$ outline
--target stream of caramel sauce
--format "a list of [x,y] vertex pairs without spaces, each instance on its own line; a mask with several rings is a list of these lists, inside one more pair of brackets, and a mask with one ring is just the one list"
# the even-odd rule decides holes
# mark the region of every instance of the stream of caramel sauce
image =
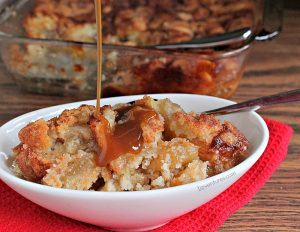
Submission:
[[152,110],[136,106],[128,106],[117,110],[118,114],[116,120],[116,124],[114,130],[112,130],[109,123],[101,113],[100,110],[101,88],[102,74],[102,23],[101,0],[95,0],[95,1],[97,32],[97,96],[96,109],[94,115],[94,120],[96,120],[98,125],[97,130],[100,139],[98,142],[99,150],[96,159],[98,166],[106,166],[111,161],[126,153],[137,154],[140,152],[143,146],[143,132],[141,126],[142,123],[147,123],[154,117],[158,116],[156,112]]
[[101,92],[102,72],[102,0],[95,0],[96,21],[97,29],[97,98],[95,115],[94,115],[96,118],[99,117],[100,113],[100,106]]

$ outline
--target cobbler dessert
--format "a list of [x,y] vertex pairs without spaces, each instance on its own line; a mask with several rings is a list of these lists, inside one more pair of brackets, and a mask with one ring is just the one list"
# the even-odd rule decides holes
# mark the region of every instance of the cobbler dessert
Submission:
[[56,117],[47,121],[40,119],[25,126],[19,133],[21,143],[12,150],[15,156],[13,167],[17,174],[27,180],[54,187],[81,190],[108,191],[132,191],[160,189],[194,182],[225,171],[233,167],[243,160],[247,155],[248,142],[244,135],[232,124],[226,121],[223,123],[211,115],[184,112],[182,108],[168,99],[155,100],[148,96],[129,104],[118,104],[114,106],[107,105],[102,107],[100,115],[95,115],[95,106],[83,105],[76,109],[66,110]]
[[[103,36],[104,43],[134,46],[140,46],[180,42],[215,34],[219,34],[247,27],[253,27],[257,23],[253,11],[257,8],[255,0],[162,0],[125,0],[121,1],[111,0],[102,0]],[[61,39],[71,41],[93,42],[96,41],[96,20],[95,15],[94,0],[36,0],[36,4],[31,14],[26,17],[24,21],[24,27],[28,36],[34,38]]]

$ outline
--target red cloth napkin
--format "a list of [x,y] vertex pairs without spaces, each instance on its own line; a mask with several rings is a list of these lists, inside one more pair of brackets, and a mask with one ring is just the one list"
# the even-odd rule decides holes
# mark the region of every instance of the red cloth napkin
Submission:
[[[193,211],[174,220],[162,227],[155,230],[155,232],[180,231],[216,231],[228,217],[248,202],[270,177],[284,159],[286,157],[288,145],[293,132],[289,126],[273,120],[265,119],[270,132],[270,139],[267,147],[264,153],[254,166],[250,170],[228,189],[209,202]],[[31,202],[12,190],[0,180],[0,231],[3,232],[33,232],[37,231],[46,232],[54,232],[77,231],[83,232],[98,231],[103,231],[98,227],[82,223],[59,215],[45,209]]]

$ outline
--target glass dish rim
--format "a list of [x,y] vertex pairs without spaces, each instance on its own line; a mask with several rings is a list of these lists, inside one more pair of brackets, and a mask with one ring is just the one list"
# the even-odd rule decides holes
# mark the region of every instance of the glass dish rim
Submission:
[[[151,53],[152,55],[156,54],[157,55],[182,56],[187,58],[190,57],[200,56],[207,59],[219,59],[231,57],[242,52],[246,50],[251,46],[251,41],[239,47],[229,50],[217,51],[197,50],[199,51],[192,52],[176,50],[177,51],[170,50],[166,50],[149,47],[131,46],[117,45],[107,44],[103,44],[103,50],[116,50],[126,52],[133,52],[141,54],[146,54]],[[97,43],[86,42],[72,41],[60,40],[48,39],[30,38],[26,37],[16,36],[0,31],[0,43],[34,44],[38,44],[50,46],[76,47],[83,48],[87,48],[96,49]]]

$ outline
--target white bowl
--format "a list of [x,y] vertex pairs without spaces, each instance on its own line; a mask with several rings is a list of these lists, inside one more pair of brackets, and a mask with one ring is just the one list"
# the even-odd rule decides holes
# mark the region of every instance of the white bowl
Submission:
[[[74,219],[114,230],[125,231],[137,231],[150,229],[158,227],[181,215],[193,210],[212,199],[225,190],[236,181],[256,162],[263,152],[266,147],[269,135],[267,126],[262,118],[256,112],[246,112],[228,115],[219,118],[226,119],[232,122],[244,133],[250,142],[250,156],[244,161],[235,167],[225,172],[204,180],[180,186],[157,190],[133,192],[104,192],[84,191],[61,189],[45,186],[27,181],[16,177],[10,169],[11,148],[19,143],[18,136],[18,131],[29,122],[41,118],[48,119],[57,115],[63,110],[67,108],[74,108],[84,104],[95,104],[94,100],[56,106],[35,111],[16,118],[7,123],[0,128],[0,178],[8,185],[17,192],[33,202],[41,206],[57,213]],[[194,111],[199,112],[234,103],[232,101],[206,96],[183,94],[156,94],[151,96],[158,99],[163,98],[169,98],[173,101],[179,104],[187,111]],[[101,104],[113,104],[123,102],[129,102],[142,97],[143,96],[129,96],[103,99]]]

